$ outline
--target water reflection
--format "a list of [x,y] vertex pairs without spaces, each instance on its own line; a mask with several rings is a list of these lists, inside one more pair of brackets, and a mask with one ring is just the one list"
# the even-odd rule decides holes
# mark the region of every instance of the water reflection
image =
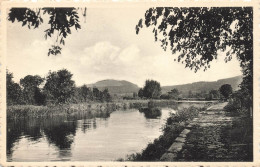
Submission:
[[43,131],[47,138],[50,144],[54,144],[56,146],[60,149],[70,148],[72,143],[73,143],[75,134],[76,133],[77,123],[74,121],[63,120],[61,117],[53,119],[48,119],[44,121],[43,122]]
[[65,116],[58,116],[47,118],[28,118],[7,120],[7,154],[9,158],[13,152],[13,148],[18,141],[23,137],[27,138],[31,142],[39,142],[40,139],[44,137],[47,139],[48,143],[56,146],[60,151],[61,156],[72,154],[69,152],[71,145],[74,141],[74,137],[76,134],[76,130],[78,127],[77,120],[83,120],[83,123],[81,127],[84,133],[89,129],[97,129],[96,118],[101,118],[106,119],[111,116],[109,112],[101,112],[95,113],[87,112],[89,113],[75,115]]
[[154,107],[152,108],[141,108],[140,107],[139,112],[144,113],[145,117],[145,118],[150,119],[156,119],[161,117],[162,113],[160,108],[156,108]]
[[[102,112],[94,113],[90,112],[66,116],[58,116],[46,118],[31,118],[11,120],[7,120],[7,157],[8,161],[52,161],[56,160],[85,161],[100,161],[115,160],[120,157],[124,158],[128,154],[139,152],[150,142],[151,142],[161,134],[161,128],[164,121],[172,110],[168,108],[167,109],[151,108],[143,108],[139,110],[134,109],[128,110],[116,111],[110,114],[109,112]],[[33,152],[33,155],[29,154]]]
[[38,141],[42,136],[42,134],[40,130],[40,122],[34,119],[27,120],[29,119],[19,119],[15,120],[7,120],[7,154],[11,154],[12,153],[12,149],[14,145],[15,142],[19,140],[22,136],[26,136],[28,138],[32,141]]

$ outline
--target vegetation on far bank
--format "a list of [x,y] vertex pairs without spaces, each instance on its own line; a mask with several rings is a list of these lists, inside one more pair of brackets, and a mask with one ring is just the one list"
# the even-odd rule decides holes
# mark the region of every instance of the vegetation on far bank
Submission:
[[121,100],[119,101],[109,102],[105,103],[99,102],[77,103],[72,104],[74,103],[55,105],[42,106],[28,105],[16,105],[8,106],[7,109],[7,118],[13,119],[17,118],[36,117],[46,117],[50,116],[63,115],[70,116],[80,114],[87,114],[90,112],[95,113],[99,113],[101,112],[106,113],[110,113],[117,110],[134,109],[132,108],[138,109],[148,107],[163,107],[176,106],[177,102],[174,100]]
[[133,92],[132,96],[125,96],[121,97],[116,95],[111,95],[107,88],[100,90],[95,87],[92,88],[85,85],[78,87],[75,85],[75,81],[72,78],[73,74],[65,69],[61,70],[52,72],[50,71],[45,78],[38,75],[28,75],[23,78],[21,78],[19,83],[15,83],[13,80],[13,74],[7,71],[6,75],[7,79],[7,105],[55,105],[66,104],[100,102],[109,102],[116,101],[121,99],[128,100],[158,99],[173,100],[189,99],[202,100],[207,100],[218,99],[222,98],[222,97],[218,90],[212,90],[208,93],[204,92],[201,93],[201,96],[197,94],[193,95],[191,91],[187,97],[183,97],[181,91],[180,93],[178,89],[174,89],[169,92],[162,95],[160,83],[154,80],[146,80],[144,87],[137,92]]

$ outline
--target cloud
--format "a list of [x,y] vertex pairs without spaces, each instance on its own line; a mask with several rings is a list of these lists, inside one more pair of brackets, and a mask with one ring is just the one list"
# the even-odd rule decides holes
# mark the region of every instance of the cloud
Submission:
[[189,69],[185,69],[183,64],[174,62],[174,55],[163,51],[162,54],[153,53],[147,56],[141,50],[139,46],[135,44],[132,44],[126,47],[120,47],[111,43],[110,41],[103,41],[97,42],[90,46],[88,46],[81,50],[75,52],[67,47],[63,47],[62,54],[55,56],[47,56],[47,50],[54,41],[46,40],[34,40],[27,49],[17,48],[8,49],[8,69],[14,73],[15,79],[18,83],[20,79],[28,74],[46,76],[49,70],[56,71],[65,68],[72,72],[73,78],[76,82],[77,85],[92,83],[104,79],[112,79],[127,80],[142,86],[146,79],[154,79],[159,81],[163,85],[168,85],[188,83],[202,80],[209,81],[213,81],[218,79],[230,77],[241,74],[238,61],[234,60],[228,63],[221,62],[221,57],[216,61],[211,63],[211,68],[205,72],[201,71],[195,73]]
[[133,75],[133,71],[139,66],[140,52],[139,48],[135,44],[125,48],[121,48],[112,44],[106,40],[102,42],[98,42],[92,46],[86,47],[80,55],[79,54],[80,66],[79,71],[84,71],[86,76],[90,76],[95,79],[93,81],[97,78],[108,79],[106,78],[121,79],[126,79],[130,76]]

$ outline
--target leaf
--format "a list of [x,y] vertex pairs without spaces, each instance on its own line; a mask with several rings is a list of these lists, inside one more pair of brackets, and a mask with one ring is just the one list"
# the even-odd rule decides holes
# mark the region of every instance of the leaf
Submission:
[[22,26],[24,26],[26,24],[26,20],[25,22],[24,20]]
[[71,30],[68,28],[67,27],[67,31],[70,35],[71,34]]

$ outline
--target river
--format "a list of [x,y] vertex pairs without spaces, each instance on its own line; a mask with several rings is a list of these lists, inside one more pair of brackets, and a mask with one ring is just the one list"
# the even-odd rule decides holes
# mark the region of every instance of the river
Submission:
[[73,118],[67,117],[39,118],[34,118],[18,120],[9,120],[7,127],[7,157],[8,161],[114,161],[123,158],[132,153],[140,152],[151,142],[162,134],[162,127],[170,112],[174,113],[176,111],[171,108],[163,108],[151,111],[134,109],[115,111],[110,114],[88,115]]

